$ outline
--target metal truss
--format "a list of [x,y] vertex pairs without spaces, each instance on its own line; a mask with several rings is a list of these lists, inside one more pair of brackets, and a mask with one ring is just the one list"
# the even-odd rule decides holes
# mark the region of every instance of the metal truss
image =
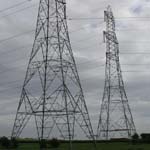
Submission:
[[111,10],[110,5],[107,10],[107,11],[104,12],[106,25],[106,30],[104,33],[104,39],[106,42],[106,60],[105,79],[105,83],[103,97],[101,106],[100,115],[97,132],[97,139],[102,139],[107,140],[113,138],[130,138],[136,131],[133,119],[130,108],[128,103],[128,99],[125,91],[124,84],[122,77],[122,74],[119,59],[119,44],[116,36],[115,29],[115,22],[113,14]]
[[88,139],[94,140],[94,135],[87,108],[76,65],[71,46],[69,36],[66,15],[66,4],[65,0],[40,0],[37,23],[35,35],[35,39],[28,66],[25,79],[23,84],[21,96],[13,129],[12,133],[12,137],[19,137],[25,127],[31,118],[34,117],[38,135],[39,140],[46,139],[50,138],[52,135],[56,136],[56,134],[51,132],[59,132],[59,136],[57,138],[71,141],[69,149],[71,150],[72,146],[71,142],[74,138],[76,129],[80,127]]

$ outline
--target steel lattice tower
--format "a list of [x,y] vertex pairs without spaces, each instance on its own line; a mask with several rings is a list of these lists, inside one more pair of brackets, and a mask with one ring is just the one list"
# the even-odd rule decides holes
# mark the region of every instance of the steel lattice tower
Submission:
[[110,5],[107,10],[107,11],[104,12],[104,17],[106,24],[106,32],[104,32],[104,38],[106,42],[106,58],[105,79],[105,83],[103,96],[101,108],[100,113],[100,117],[98,125],[97,135],[97,139],[108,139],[106,140],[113,138],[130,138],[136,131],[131,112],[128,102],[128,99],[125,91],[124,84],[122,77],[122,74],[119,59],[119,45],[115,32],[115,22],[113,14],[111,10]]
[[[40,0],[37,23],[35,35],[35,39],[29,62],[22,90],[21,96],[13,129],[12,133],[12,137],[19,137],[25,127],[32,116],[35,118],[35,122],[37,129],[38,137],[40,140],[49,138],[55,127],[59,132],[60,138],[67,140],[72,141],[74,137],[74,133],[77,125],[81,128],[88,138],[94,140],[94,136],[92,126],[90,120],[81,85],[70,42],[67,24],[66,13],[66,4],[65,0]],[[70,149],[72,149],[71,144],[70,145]]]

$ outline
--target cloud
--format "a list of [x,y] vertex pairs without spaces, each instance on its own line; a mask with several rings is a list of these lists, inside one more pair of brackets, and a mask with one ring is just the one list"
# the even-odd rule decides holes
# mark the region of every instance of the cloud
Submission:
[[138,6],[134,8],[132,8],[133,13],[140,14],[142,11],[142,6]]
[[137,15],[141,13],[143,9],[142,2],[139,0],[135,0],[132,5],[130,9],[132,13],[133,12],[134,14],[138,14]]
[[[68,21],[71,42],[84,93],[95,132],[96,130],[99,116],[100,106],[103,94],[105,75],[105,67],[100,65],[105,65],[105,43],[103,43],[103,31],[106,28],[103,20],[94,20],[90,20]],[[104,17],[104,11],[108,5],[111,5],[116,21],[117,34],[121,53],[126,52],[148,52],[150,47],[149,42],[143,42],[150,40],[149,34],[150,30],[149,21],[145,20],[140,21],[131,19],[123,19],[124,17],[145,16],[150,15],[149,8],[145,7],[145,3],[149,5],[149,1],[144,1],[118,0],[75,0],[67,0],[67,7],[68,17]],[[8,41],[0,43],[0,90],[4,91],[0,93],[0,103],[1,107],[0,116],[1,120],[0,129],[3,135],[10,135],[21,91],[22,90],[14,87],[18,86],[21,87],[23,83],[30,54],[31,48],[18,49],[19,47],[33,43],[34,39],[34,32]],[[150,130],[149,125],[149,120],[148,120],[150,112],[149,107],[149,73],[144,71],[149,71],[149,66],[139,65],[135,66],[122,64],[150,64],[149,55],[128,55],[120,54],[120,61],[126,90],[132,110],[138,132],[143,132],[143,127],[145,132]],[[38,7],[38,6],[4,18],[0,18],[0,39],[4,39],[11,36],[28,31],[28,30],[35,29]],[[12,1],[0,1],[0,9],[5,8],[21,1],[19,0],[14,0]],[[19,9],[29,6],[38,1],[34,0],[32,2],[20,7],[1,14],[1,16]],[[23,136],[31,136],[32,127],[30,124],[29,127],[26,131]],[[132,72],[125,72],[123,71],[143,70],[143,72],[136,73]],[[6,54],[1,55],[4,51]],[[21,80],[17,82],[13,81]],[[15,82],[10,84],[9,82]]]

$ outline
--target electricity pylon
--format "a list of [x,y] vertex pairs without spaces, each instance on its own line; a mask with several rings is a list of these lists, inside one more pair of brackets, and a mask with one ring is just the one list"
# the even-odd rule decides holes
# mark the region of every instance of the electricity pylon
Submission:
[[106,58],[105,79],[105,83],[103,97],[101,106],[100,115],[97,132],[97,139],[103,139],[107,140],[113,138],[130,138],[136,131],[133,119],[130,108],[128,103],[128,99],[125,91],[124,84],[122,77],[122,74],[119,59],[119,44],[116,36],[115,29],[115,20],[111,9],[109,5],[108,10],[104,12],[104,17],[106,24],[106,32],[104,32],[104,38],[106,42]]
[[[66,11],[66,4],[65,0],[40,0],[37,23],[35,35],[35,39],[28,66],[23,86],[20,100],[12,133],[12,137],[19,137],[25,127],[32,116],[35,118],[35,122],[39,140],[46,139],[52,136],[52,131],[59,132],[59,138],[65,139],[70,141],[70,149],[72,149],[71,142],[74,138],[77,124],[82,130],[87,137],[94,140],[94,136],[92,127],[89,116],[80,81],[78,73],[70,42],[67,24]],[[80,135],[82,133],[76,133]],[[53,135],[56,136],[55,133]]]

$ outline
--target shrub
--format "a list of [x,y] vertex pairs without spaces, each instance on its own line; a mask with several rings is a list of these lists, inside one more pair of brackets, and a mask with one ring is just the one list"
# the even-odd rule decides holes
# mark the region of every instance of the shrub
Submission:
[[47,148],[47,144],[46,140],[42,139],[40,142],[40,148]]
[[5,137],[1,137],[0,140],[1,146],[8,148],[10,145],[10,141],[7,137],[3,136]]
[[142,140],[150,140],[150,133],[142,133],[141,136]]
[[139,136],[136,132],[133,136],[132,134],[132,144],[135,144],[139,143]]
[[136,132],[132,137],[132,140],[139,140],[139,136]]
[[18,141],[14,138],[12,138],[11,141],[11,145],[13,148],[17,148],[18,146]]
[[58,148],[60,145],[60,141],[58,139],[54,138],[50,140],[50,146],[53,148]]

